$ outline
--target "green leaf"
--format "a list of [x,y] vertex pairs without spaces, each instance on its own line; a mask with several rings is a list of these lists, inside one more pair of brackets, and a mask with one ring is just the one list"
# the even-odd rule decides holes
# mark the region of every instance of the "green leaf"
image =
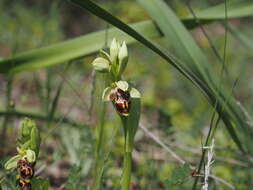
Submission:
[[50,189],[50,184],[49,180],[40,178],[36,178],[34,177],[31,182],[32,186],[33,189],[40,190],[50,190],[51,188]]
[[[60,43],[52,45],[42,48],[26,52],[0,60],[0,73],[10,73],[12,74],[23,71],[31,71],[37,69],[43,68],[56,65],[74,59],[99,51],[104,45],[105,34],[106,30],[101,30],[103,31],[96,32],[80,37]],[[155,25],[152,21],[146,21],[137,23],[130,25],[138,31],[151,38],[156,38],[161,36]],[[107,30],[108,36],[108,41],[111,41],[113,36],[114,37],[121,41],[125,40],[127,44],[128,43],[132,43],[136,41],[131,37],[125,34],[116,28],[112,28]]]
[[80,166],[74,165],[70,168],[69,172],[69,176],[66,184],[66,188],[72,190],[81,190],[86,189],[80,184],[81,180],[81,176],[82,178],[81,172],[82,168]]
[[[231,1],[227,1],[227,14],[228,18],[239,18],[243,17],[252,16],[253,14],[253,4],[252,0],[245,0],[233,1],[229,0]],[[195,14],[198,19],[201,20],[214,20],[225,19],[225,3],[223,3],[201,11],[197,11]],[[190,15],[185,19],[189,19],[190,20],[194,18],[192,17],[194,16]]]
[[[177,56],[186,63],[187,68],[192,71],[197,80],[205,94],[209,102],[216,110],[219,114],[225,124],[228,131],[233,140],[236,144],[240,150],[244,152],[247,144],[245,139],[249,140],[249,136],[247,131],[250,131],[250,129],[245,122],[245,116],[236,103],[234,99],[223,85],[220,85],[221,81],[215,80],[221,76],[215,75],[212,69],[209,65],[207,59],[190,34],[179,19],[171,9],[161,0],[151,0],[147,1],[143,0],[138,0],[141,4],[148,12],[152,18],[156,21],[159,27],[164,34],[167,40],[173,47],[175,51]],[[250,150],[250,146],[247,146],[249,152]],[[241,144],[243,140],[245,143]]]
[[139,125],[139,122],[141,114],[141,98],[131,98],[131,105],[130,112],[128,116],[122,116],[120,115],[122,122],[124,130],[125,136],[126,149],[125,152],[131,153],[133,149],[134,143],[134,138]]
[[166,190],[172,190],[176,188],[174,187],[180,187],[180,185],[184,183],[191,174],[191,170],[189,166],[189,164],[185,164],[178,166],[173,170],[170,178],[166,180],[165,184],[166,188]]
[[[57,64],[63,63],[69,60],[74,59],[91,54],[100,50],[104,46],[104,42],[105,30],[101,30],[103,31],[96,32],[80,37],[60,43],[22,53],[6,58],[0,58],[0,73],[13,73],[24,71],[29,71],[56,65]],[[229,3],[229,9],[228,18],[242,17],[249,16],[253,15],[252,6],[253,6],[253,2],[249,0],[245,1],[237,1]],[[139,22],[131,25],[131,27],[143,35],[149,38],[153,38],[162,37],[162,34],[153,21],[149,20],[150,21]],[[219,20],[224,18],[224,3],[222,4],[199,12],[195,11],[199,20],[202,22]],[[128,44],[136,41],[136,40],[118,30],[118,29],[113,28],[108,30],[108,41],[111,41],[113,36],[114,37],[121,41],[125,40]],[[193,17],[190,15],[187,17],[182,18],[185,25],[190,29],[198,26]],[[87,6],[92,7],[88,1]],[[71,0],[74,2],[78,3],[78,1]]]

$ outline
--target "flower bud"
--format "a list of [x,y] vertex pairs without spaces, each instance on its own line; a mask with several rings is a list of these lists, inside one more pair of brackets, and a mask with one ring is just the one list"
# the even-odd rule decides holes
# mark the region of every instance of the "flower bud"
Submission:
[[32,128],[36,127],[36,125],[34,121],[28,118],[24,118],[22,121],[21,126],[22,126],[21,133],[23,138],[29,138]]
[[125,42],[125,40],[120,48],[118,56],[119,62],[119,74],[122,74],[125,69],[127,65],[128,59],[128,52],[127,47]]
[[94,70],[100,72],[104,73],[109,72],[110,64],[109,66],[109,61],[103,58],[99,57],[95,59],[92,63]]
[[120,48],[118,43],[116,39],[114,38],[112,41],[110,48],[110,53],[111,61],[114,62],[116,61],[118,56],[119,51],[119,47]]

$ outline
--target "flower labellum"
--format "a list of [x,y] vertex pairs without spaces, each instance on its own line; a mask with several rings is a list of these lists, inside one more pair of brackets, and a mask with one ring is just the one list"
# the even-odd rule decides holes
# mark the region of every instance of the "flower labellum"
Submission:
[[119,81],[115,83],[114,83],[113,87],[108,87],[104,90],[102,98],[105,101],[112,101],[113,104],[115,108],[119,114],[124,116],[128,116],[131,108],[131,98],[140,98],[140,94],[138,90],[134,88],[129,88],[129,86],[127,82],[125,81]]
[[17,167],[19,171],[19,176],[18,181],[17,181],[21,189],[28,190],[32,189],[31,188],[31,184],[30,182],[34,175],[34,172],[35,162],[32,162],[32,163],[27,160],[27,158],[23,158],[25,159],[20,159],[17,163]]
[[120,89],[117,89],[117,92],[115,94],[115,98],[113,100],[114,105],[117,111],[121,114],[125,116],[128,116],[130,109],[131,104],[130,97],[130,93],[128,91],[124,91]]

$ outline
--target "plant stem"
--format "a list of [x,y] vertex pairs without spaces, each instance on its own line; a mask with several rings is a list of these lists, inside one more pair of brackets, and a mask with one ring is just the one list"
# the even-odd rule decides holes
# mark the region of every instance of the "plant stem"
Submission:
[[125,190],[129,190],[131,179],[132,162],[132,152],[125,152],[124,157],[123,169],[122,182],[122,188],[120,189]]
[[[23,117],[27,117],[38,120],[43,121],[47,121],[48,119],[48,117],[47,116],[43,114],[21,111],[14,110],[6,111],[0,110],[0,117],[6,117],[4,116],[13,117],[21,118]],[[72,125],[72,126],[77,127],[81,126],[81,124],[76,123],[70,119],[66,118],[58,117],[53,117],[51,121],[56,123],[60,121],[67,124]]]
[[[91,189],[99,190],[101,185],[101,181],[103,174],[104,167],[100,167],[104,165],[105,158],[104,160],[102,149],[103,150],[105,138],[105,133],[104,128],[105,122],[106,108],[106,104],[103,102],[99,102],[102,104],[101,107],[99,121],[100,119],[100,123],[98,126],[98,133],[96,146],[95,155],[95,171],[94,169],[95,182],[94,187]],[[102,76],[102,81],[105,81],[103,85],[102,84],[102,89],[104,89],[107,84],[108,77],[106,76]],[[102,101],[101,98],[100,101]]]
[[[12,85],[12,81],[13,81],[11,77],[8,77],[7,79],[7,83],[6,100],[6,109],[7,111],[11,111],[11,97]],[[5,146],[5,142],[6,136],[7,128],[9,121],[9,116],[7,115],[6,114],[3,122],[3,126],[2,124],[3,127],[1,133],[1,143],[0,143],[3,148]]]

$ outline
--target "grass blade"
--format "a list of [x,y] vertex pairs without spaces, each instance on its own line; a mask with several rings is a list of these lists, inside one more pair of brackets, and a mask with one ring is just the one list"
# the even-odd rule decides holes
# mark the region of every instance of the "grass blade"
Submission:
[[[96,52],[103,47],[104,43],[103,44],[104,37],[106,30],[101,30],[103,31],[96,32],[80,37],[60,43],[39,49],[26,52],[13,56],[6,58],[0,59],[0,73],[12,73],[24,71],[29,71],[42,68],[51,66],[65,62],[79,57],[88,55],[92,53]],[[233,18],[244,17],[253,15],[253,2],[249,1],[230,2],[228,7],[229,11],[228,18]],[[220,5],[206,9],[195,13],[201,23],[208,23],[212,21],[220,20],[224,19],[224,4],[220,4]],[[156,24],[152,20],[136,23],[131,25],[134,29],[143,35],[149,38],[156,38],[164,36],[159,32],[161,31],[156,27]],[[109,42],[113,36],[120,40],[123,39],[128,43],[132,43],[136,41],[127,35],[118,30],[114,28],[108,30],[108,40]],[[190,16],[182,18],[181,19],[186,27],[189,29],[199,26],[191,15]],[[90,46],[86,46],[87,43]]]
[[[14,73],[24,71],[29,71],[41,68],[52,66],[73,59],[94,53],[96,52],[104,46],[104,36],[106,31],[104,29],[103,31],[95,32],[78,38],[57,44],[52,45],[47,47],[18,54],[18,55],[6,58],[7,59],[0,60],[0,73]],[[144,21],[132,25],[136,30],[151,38],[161,37],[161,35],[152,21]],[[112,38],[115,37],[120,40],[124,39],[128,43],[132,43],[136,41],[128,35],[115,28],[111,28],[113,29],[108,29],[108,39],[110,42]]]

